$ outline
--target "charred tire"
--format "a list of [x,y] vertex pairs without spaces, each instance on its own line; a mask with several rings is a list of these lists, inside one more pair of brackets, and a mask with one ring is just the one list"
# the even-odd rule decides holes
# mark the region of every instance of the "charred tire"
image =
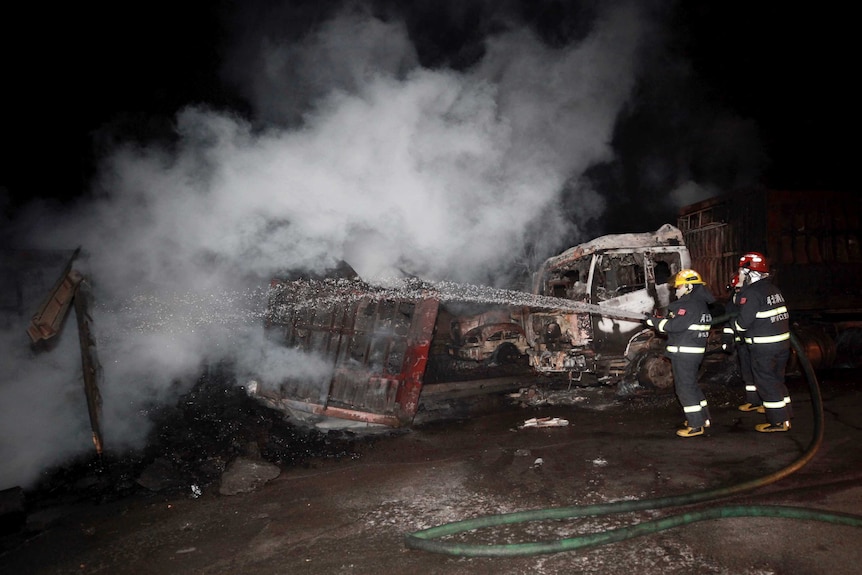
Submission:
[[522,356],[516,345],[509,342],[505,342],[496,348],[491,357],[491,363],[495,365],[510,365],[518,363]]
[[638,358],[637,380],[642,386],[662,391],[667,391],[673,389],[674,383],[671,362],[659,353],[653,352],[646,352]]

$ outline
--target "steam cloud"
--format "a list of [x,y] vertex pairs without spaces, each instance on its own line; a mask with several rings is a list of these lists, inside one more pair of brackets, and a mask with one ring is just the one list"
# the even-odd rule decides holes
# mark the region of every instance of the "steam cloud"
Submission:
[[[299,42],[259,33],[260,43],[239,42],[227,73],[242,79],[255,110],[251,120],[201,106],[189,106],[176,116],[176,146],[122,144],[104,162],[90,198],[72,210],[52,215],[41,205],[10,225],[29,231],[28,246],[69,249],[81,245],[88,256],[78,264],[92,281],[95,298],[94,323],[103,370],[103,427],[108,450],[140,445],[147,431],[147,409],[188,389],[203,365],[228,358],[251,376],[311,367],[307,359],[267,347],[262,338],[263,297],[269,277],[283,270],[321,271],[344,259],[367,281],[407,273],[424,278],[507,286],[515,270],[528,268],[583,235],[582,228],[605,211],[605,200],[580,177],[589,167],[612,158],[610,143],[616,118],[630,97],[649,20],[634,3],[610,3],[581,41],[549,48],[528,28],[513,26],[486,39],[484,57],[466,70],[422,68],[403,21],[377,18],[360,8],[341,11]],[[45,468],[91,448],[76,339],[69,329],[51,354],[29,352],[22,324],[3,332],[5,381],[0,388],[0,488],[33,483]],[[564,191],[576,212],[558,210]]]

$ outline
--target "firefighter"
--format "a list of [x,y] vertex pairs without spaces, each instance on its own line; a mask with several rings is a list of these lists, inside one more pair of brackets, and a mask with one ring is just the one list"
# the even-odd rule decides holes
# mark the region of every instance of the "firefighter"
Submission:
[[[766,412],[756,388],[752,374],[750,360],[750,352],[742,337],[735,329],[732,320],[724,326],[722,334],[722,348],[728,353],[736,351],[741,376],[743,380],[746,398],[746,402],[737,408],[744,412],[757,411],[762,414]],[[730,299],[726,307],[726,313],[733,318],[738,314],[738,300],[741,287],[738,274],[732,277],[726,289],[731,292]]]
[[671,282],[677,299],[669,305],[667,317],[652,316],[646,320],[646,324],[661,333],[668,333],[668,339],[665,354],[671,361],[676,393],[686,417],[683,429],[676,430],[679,437],[693,437],[704,434],[704,429],[710,426],[710,418],[707,400],[697,381],[698,372],[704,356],[712,318],[708,305],[715,300],[699,273],[691,269],[684,269],[677,273]]
[[755,429],[760,432],[784,432],[789,430],[792,413],[789,394],[785,382],[785,371],[790,353],[790,326],[789,313],[782,293],[771,281],[767,259],[760,252],[748,252],[739,259],[738,282],[741,286],[737,299],[737,312],[733,327],[741,336],[749,352],[751,377],[756,391],[756,397],[747,393],[748,402],[738,408],[743,411],[759,411],[766,414],[767,422],[756,425]]

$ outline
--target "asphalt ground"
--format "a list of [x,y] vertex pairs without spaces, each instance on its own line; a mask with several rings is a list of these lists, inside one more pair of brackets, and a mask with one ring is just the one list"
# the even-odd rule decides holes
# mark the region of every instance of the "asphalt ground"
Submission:
[[[452,421],[435,421],[359,444],[353,457],[315,460],[282,470],[280,476],[252,492],[224,497],[211,485],[198,496],[188,493],[128,497],[104,503],[82,502],[46,508],[27,518],[28,534],[6,545],[0,559],[0,574],[325,574],[340,573],[507,574],[594,573],[779,575],[784,574],[857,574],[862,563],[862,528],[788,518],[729,518],[694,523],[606,545],[573,551],[510,558],[460,557],[409,549],[404,543],[406,534],[459,520],[509,512],[658,498],[724,487],[768,476],[798,460],[812,444],[815,427],[812,397],[805,379],[789,380],[795,414],[790,432],[765,434],[753,431],[764,416],[736,410],[743,397],[741,389],[718,384],[706,388],[714,421],[706,436],[679,439],[674,432],[684,419],[673,396],[618,398],[605,388],[573,390],[568,399],[531,406],[501,403],[493,412]],[[564,520],[508,526],[457,536],[464,542],[504,543],[558,539],[719,505],[785,505],[862,515],[862,379],[856,370],[820,374],[824,438],[809,463],[785,478],[724,500],[673,509],[652,510],[573,521]],[[545,417],[565,419],[567,426],[520,428],[528,419]]]

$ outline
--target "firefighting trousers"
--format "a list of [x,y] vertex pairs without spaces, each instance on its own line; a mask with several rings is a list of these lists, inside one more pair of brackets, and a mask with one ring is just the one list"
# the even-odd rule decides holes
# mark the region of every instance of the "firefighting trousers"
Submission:
[[749,345],[741,342],[736,344],[736,350],[739,363],[740,372],[745,388],[745,392],[746,402],[756,406],[762,405],[762,400],[757,392],[757,388],[754,382],[754,377],[752,371]]
[[767,420],[773,424],[779,424],[793,417],[789,394],[785,381],[785,372],[790,352],[788,348],[780,349],[768,344],[752,344],[750,348],[751,367],[755,385],[758,395],[766,409]]
[[710,418],[706,397],[697,381],[699,368],[703,358],[702,354],[677,353],[670,356],[676,394],[681,405],[686,419],[690,427],[702,427]]

